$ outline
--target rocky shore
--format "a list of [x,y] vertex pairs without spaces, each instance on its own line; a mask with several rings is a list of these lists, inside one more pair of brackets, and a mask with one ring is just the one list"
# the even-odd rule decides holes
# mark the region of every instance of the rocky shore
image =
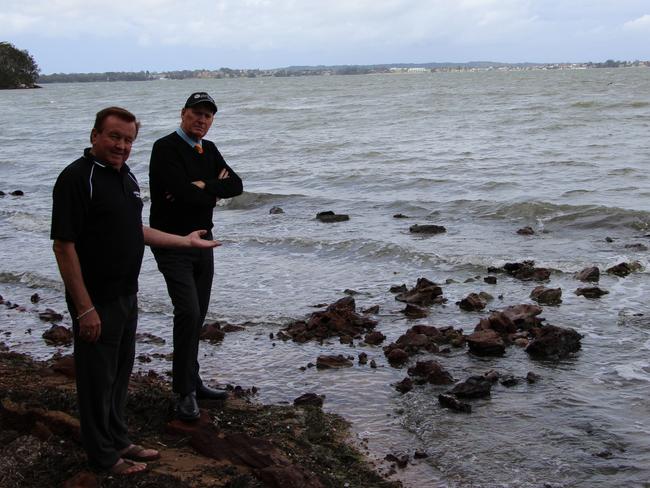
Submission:
[[25,355],[4,350],[0,356],[0,487],[39,488],[61,486],[66,488],[117,487],[251,487],[313,488],[340,487],[375,487],[396,488],[402,485],[381,476],[350,441],[347,424],[342,418],[322,411],[318,402],[299,400],[293,406],[261,405],[250,400],[248,391],[238,388],[231,389],[226,402],[201,402],[201,419],[191,425],[173,420],[173,400],[169,382],[154,373],[133,376],[127,410],[132,438],[139,443],[160,450],[162,459],[150,464],[146,473],[121,478],[90,470],[79,442],[79,426],[76,409],[74,375],[70,356],[43,362],[34,361]]

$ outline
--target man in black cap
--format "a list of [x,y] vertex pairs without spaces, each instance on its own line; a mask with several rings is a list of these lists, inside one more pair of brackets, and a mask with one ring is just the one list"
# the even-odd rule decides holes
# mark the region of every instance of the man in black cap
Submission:
[[[210,95],[203,91],[191,94],[181,112],[180,128],[154,143],[150,161],[150,184],[151,198],[150,227],[174,234],[183,235],[198,229],[212,229],[213,210],[218,199],[235,197],[243,192],[242,180],[226,163],[214,143],[204,139],[213,122],[218,107]],[[212,249],[177,250],[152,248],[159,269],[164,276],[174,309],[173,330],[174,351],[173,360],[173,390],[178,396],[176,414],[179,419],[189,421],[199,418],[197,398],[226,399],[228,394],[204,385],[199,375],[198,353],[199,335],[208,309],[214,270]]]
[[133,114],[121,107],[109,107],[98,112],[90,138],[92,147],[85,149],[83,156],[66,167],[59,176],[54,187],[51,233],[56,260],[65,285],[68,307],[73,318],[74,350],[78,404],[82,441],[90,462],[95,467],[109,470],[116,475],[129,475],[145,470],[146,464],[138,461],[152,461],[159,457],[158,451],[133,444],[129,438],[125,415],[128,385],[135,355],[135,339],[138,311],[137,303],[138,279],[145,245],[211,248],[220,244],[216,241],[201,239],[207,232],[198,230],[185,236],[167,234],[142,225],[141,214],[143,206],[138,183],[126,163],[139,129],[139,123]]

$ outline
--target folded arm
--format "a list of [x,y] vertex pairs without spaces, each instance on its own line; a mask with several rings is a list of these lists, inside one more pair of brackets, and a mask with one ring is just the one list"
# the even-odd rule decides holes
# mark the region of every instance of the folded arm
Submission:
[[143,226],[144,243],[152,247],[171,248],[187,248],[191,247],[198,248],[213,248],[221,245],[220,241],[214,240],[201,239],[208,232],[205,230],[198,230],[184,236],[167,233],[147,226]]

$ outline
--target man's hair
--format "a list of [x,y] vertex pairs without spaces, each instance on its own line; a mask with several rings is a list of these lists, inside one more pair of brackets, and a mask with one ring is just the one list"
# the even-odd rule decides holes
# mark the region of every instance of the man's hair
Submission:
[[119,118],[127,122],[131,122],[135,123],[136,129],[136,138],[139,131],[140,126],[140,122],[137,120],[136,116],[127,110],[120,107],[113,106],[101,110],[97,113],[93,129],[100,133],[103,129],[103,125],[106,118],[110,116],[114,116]]

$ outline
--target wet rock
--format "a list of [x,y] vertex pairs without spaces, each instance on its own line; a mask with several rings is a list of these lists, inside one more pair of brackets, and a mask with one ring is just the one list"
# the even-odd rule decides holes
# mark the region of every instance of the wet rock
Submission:
[[390,461],[388,462],[393,462],[396,464],[398,468],[403,469],[408,465],[409,457],[407,454],[401,454],[397,455],[393,454],[389,454],[385,456],[385,460]]
[[430,224],[431,225],[421,225],[415,224],[409,228],[410,233],[433,234],[438,234],[446,232],[446,227],[442,226]]
[[374,359],[370,361],[370,366],[372,369],[376,369],[377,367],[376,361]]
[[345,335],[341,335],[339,340],[341,344],[353,344],[353,338],[349,336]]
[[478,356],[502,356],[505,352],[505,343],[497,331],[490,329],[476,331],[465,338],[466,339],[470,352]]
[[364,340],[365,343],[371,345],[378,345],[382,343],[386,338],[386,336],[380,332],[378,331],[374,331],[365,335]]
[[368,359],[368,355],[364,352],[361,352],[358,356],[358,362],[360,365],[364,365],[367,364]]
[[166,343],[165,339],[159,337],[149,333],[136,333],[136,342],[140,343],[144,343],[158,345],[163,345]]
[[571,328],[564,328],[551,325],[547,325],[540,328],[539,333],[531,342],[525,350],[531,357],[550,359],[559,359],[564,358],[581,349],[581,336],[578,332]]
[[429,313],[428,309],[414,304],[409,303],[401,312],[409,318],[414,319],[428,317]]
[[558,305],[562,302],[561,298],[562,294],[561,288],[547,288],[541,285],[534,288],[530,294],[530,298],[539,303],[545,305]]
[[48,308],[44,311],[39,313],[39,319],[43,321],[52,322],[57,322],[62,320],[63,318],[62,314],[59,313],[49,308]]
[[399,392],[403,394],[407,393],[413,389],[413,383],[411,379],[407,377],[401,381],[395,384],[395,389]]
[[325,395],[319,395],[315,393],[306,393],[296,398],[293,402],[294,406],[311,406],[322,407],[323,403],[324,403]]
[[225,332],[221,329],[221,325],[217,322],[209,324],[206,324],[202,327],[199,338],[202,340],[212,343],[222,342],[225,336]]
[[[550,270],[543,268],[536,268],[534,261],[527,260],[527,261],[511,263],[507,263],[503,266],[502,270],[514,277],[523,281],[545,281],[549,279],[550,275]],[[488,268],[488,272],[494,272],[496,268]]]
[[541,376],[533,372],[528,372],[526,376],[526,379],[529,384],[533,384],[540,380],[541,378]]
[[425,459],[429,457],[429,456],[426,452],[420,451],[415,451],[414,454],[414,459]]
[[512,342],[518,347],[523,348],[527,347],[530,341],[529,342],[528,338],[517,338]]
[[482,376],[471,376],[464,381],[458,384],[449,392],[459,398],[484,398],[490,396],[492,382]]
[[310,340],[321,340],[335,336],[348,336],[357,339],[361,339],[361,334],[372,329],[377,325],[377,321],[359,314],[355,311],[356,307],[354,299],[350,297],[345,297],[328,306],[325,311],[314,312],[307,321],[298,321],[291,324],[284,330],[295,342],[301,343]]
[[500,384],[506,387],[511,387],[516,385],[519,383],[519,379],[518,379],[512,375],[506,375],[500,379]]
[[575,279],[585,282],[598,282],[600,277],[600,271],[598,267],[592,266],[594,267],[588,267],[575,274]]
[[483,278],[483,281],[488,284],[497,284],[497,277],[493,276],[487,276]]
[[0,197],[4,197],[5,196],[5,192],[0,190]]
[[272,206],[269,211],[270,214],[283,214],[284,212],[284,211],[281,207],[277,206]]
[[439,403],[442,407],[458,412],[467,413],[471,413],[471,406],[467,403],[461,401],[453,395],[449,394],[440,394],[438,397]]
[[389,291],[392,293],[405,293],[407,290],[407,286],[404,284],[400,285],[394,285],[390,287]]
[[398,338],[396,342],[384,347],[384,352],[391,362],[400,362],[401,353],[397,353],[397,359],[392,361],[390,359],[392,351],[397,350],[402,351],[409,356],[416,354],[423,351],[432,352],[438,352],[438,342],[442,342],[446,339],[438,329],[432,326],[416,326],[411,328],[404,334]]
[[342,292],[345,294],[351,296],[359,295],[361,293],[357,291],[352,289],[346,289]]
[[39,302],[40,300],[40,296],[36,293],[34,293],[30,298],[31,303],[35,304]]
[[10,195],[15,196],[24,196],[24,192],[21,190],[15,190],[11,192],[10,191]]
[[51,328],[44,332],[42,336],[45,340],[47,344],[52,345],[68,345],[72,343],[73,338],[73,334],[71,330],[63,326],[57,325],[53,325]]
[[475,293],[470,293],[468,296],[457,302],[458,306],[463,310],[468,311],[479,311],[484,309],[487,303],[479,295]]
[[611,243],[615,240],[614,239],[610,237],[606,237],[605,240],[606,242]]
[[632,268],[629,263],[623,262],[618,264],[607,269],[606,271],[608,274],[612,274],[621,277],[625,277],[632,273]]
[[634,250],[632,251],[644,252],[648,250],[647,246],[641,243],[635,243],[631,244],[628,244],[624,246],[627,249]]
[[490,371],[485,372],[482,376],[489,381],[494,384],[495,383],[499,380],[500,376],[500,375],[497,371],[493,370],[488,370]]
[[402,302],[424,306],[431,305],[435,303],[439,303],[443,293],[441,287],[425,278],[419,278],[414,288],[396,295],[395,299]]
[[137,360],[141,363],[150,363],[152,360],[150,356],[146,354],[141,354],[137,356]]
[[332,211],[325,211],[317,213],[316,218],[320,221],[326,223],[332,223],[336,222],[349,221],[349,216],[345,214],[336,214]]
[[533,235],[536,233],[535,232],[532,227],[528,226],[525,226],[525,227],[518,229],[516,233],[520,235]]
[[400,219],[405,219],[409,218],[408,216],[400,213],[393,215],[393,218]]
[[436,360],[428,360],[426,361],[418,361],[415,366],[408,369],[409,376],[415,376],[423,378],[428,383],[437,385],[452,384],[454,380],[450,373],[443,368]]
[[575,292],[576,295],[581,296],[588,298],[596,299],[601,297],[604,295],[610,293],[606,290],[602,289],[599,287],[593,286],[595,287],[586,287],[578,288]]
[[390,364],[394,366],[403,364],[408,361],[409,357],[408,353],[402,349],[398,348],[395,348],[390,350],[385,354]]
[[349,367],[353,366],[353,363],[343,355],[322,355],[317,358],[316,365],[317,369],[335,369],[340,368]]
[[375,305],[368,308],[362,310],[362,313],[365,314],[376,314],[379,312],[380,308],[380,306],[379,305]]

